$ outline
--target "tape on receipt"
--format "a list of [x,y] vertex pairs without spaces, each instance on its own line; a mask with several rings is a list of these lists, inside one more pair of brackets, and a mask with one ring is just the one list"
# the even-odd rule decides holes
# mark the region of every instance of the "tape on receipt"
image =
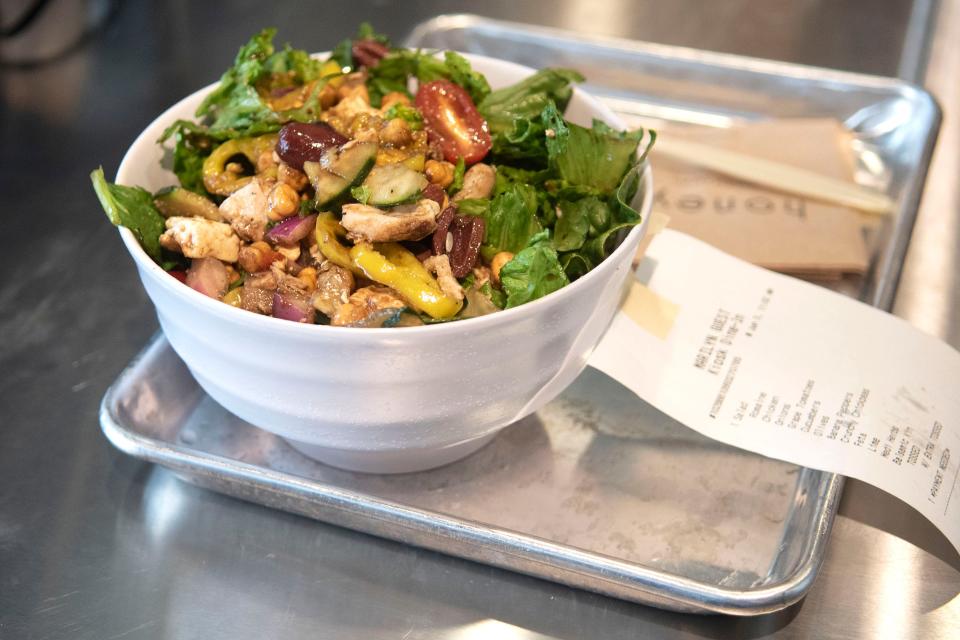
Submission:
[[638,280],[589,362],[671,417],[711,438],[770,457],[863,480],[906,501],[934,523],[960,550],[960,353],[893,316],[820,287],[750,265],[669,228],[654,238],[637,273]]

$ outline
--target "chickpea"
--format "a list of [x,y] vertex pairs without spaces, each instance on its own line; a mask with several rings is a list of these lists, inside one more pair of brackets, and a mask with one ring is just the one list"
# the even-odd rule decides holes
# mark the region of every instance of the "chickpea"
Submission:
[[494,169],[489,165],[482,163],[477,163],[468,169],[464,175],[463,188],[452,198],[455,202],[463,199],[482,198],[486,198],[490,197],[495,185],[496,174]]
[[226,265],[226,268],[228,276],[228,281],[231,285],[237,282],[240,278],[240,273],[234,269],[232,265]]
[[263,241],[259,241],[247,246],[241,247],[239,253],[238,262],[242,269],[249,273],[254,273],[263,271],[269,268],[270,264],[276,260],[282,257],[271,248],[269,244]]
[[500,278],[500,274],[502,267],[513,259],[514,255],[513,253],[504,251],[493,256],[490,268],[492,280],[499,287],[501,283]]
[[388,121],[379,133],[379,139],[382,144],[398,147],[406,146],[412,142],[412,137],[409,125],[406,121],[400,118],[395,118]]
[[279,182],[271,190],[268,196],[267,205],[267,214],[270,219],[275,221],[292,215],[299,210],[299,195],[294,188],[284,182]]
[[309,179],[304,173],[289,165],[282,161],[278,164],[277,173],[277,178],[279,182],[284,183],[288,185],[298,192],[302,192],[306,188],[309,183]]
[[309,290],[315,290],[317,283],[317,270],[313,267],[305,267],[298,273],[297,278],[306,285]]
[[299,258],[301,251],[300,245],[298,244],[289,247],[281,246],[276,247],[276,252],[283,256],[291,261],[295,261]]
[[453,182],[455,168],[453,164],[445,161],[431,160],[427,160],[424,168],[426,176],[430,183],[435,184],[445,189]]

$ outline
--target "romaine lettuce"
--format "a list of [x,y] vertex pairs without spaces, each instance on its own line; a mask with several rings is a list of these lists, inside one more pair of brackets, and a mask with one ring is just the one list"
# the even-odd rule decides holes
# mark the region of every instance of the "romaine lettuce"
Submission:
[[551,244],[548,231],[544,230],[531,238],[527,246],[502,267],[500,274],[501,285],[507,297],[505,308],[512,308],[544,296],[570,283],[560,263],[557,253]]
[[162,253],[158,237],[165,231],[165,223],[164,219],[153,203],[153,196],[143,188],[118,185],[107,182],[102,167],[89,174],[93,187],[108,218],[114,225],[123,226],[131,230],[149,256],[159,263]]

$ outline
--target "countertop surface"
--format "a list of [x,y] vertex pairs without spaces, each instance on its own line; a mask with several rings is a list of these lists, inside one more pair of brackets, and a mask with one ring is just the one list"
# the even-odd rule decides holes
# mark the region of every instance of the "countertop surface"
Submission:
[[[927,86],[940,101],[945,117],[894,311],[922,329],[960,347],[960,190],[960,130],[954,121],[960,110],[960,3],[865,0],[612,2],[494,0],[477,7],[465,2],[392,3],[368,0],[317,3],[191,2],[105,4],[65,0],[50,2],[32,25],[0,43],[0,205],[5,225],[0,237],[4,266],[0,292],[0,638],[509,638],[948,638],[960,635],[960,558],[941,535],[910,507],[860,482],[848,482],[824,566],[807,599],[781,612],[751,619],[676,614],[616,600],[355,533],[224,497],[183,484],[167,472],[128,458],[111,447],[99,432],[98,405],[105,388],[158,327],[155,316],[116,232],[105,222],[89,186],[88,172],[100,164],[112,176],[125,149],[151,119],[182,96],[217,78],[249,35],[266,24],[279,26],[281,40],[317,50],[329,48],[365,18],[400,42],[415,24],[440,13],[467,11],[504,19],[885,75],[898,75]],[[6,27],[29,2],[5,2],[0,20]],[[112,12],[105,26],[83,35],[83,25],[105,10]],[[23,63],[69,46],[82,36],[83,41],[50,63]]]

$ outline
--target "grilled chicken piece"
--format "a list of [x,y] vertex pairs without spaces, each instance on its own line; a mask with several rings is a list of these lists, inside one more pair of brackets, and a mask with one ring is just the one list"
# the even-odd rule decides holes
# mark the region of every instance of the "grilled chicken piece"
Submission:
[[408,305],[389,288],[382,286],[369,286],[357,290],[349,298],[346,304],[339,306],[331,319],[331,324],[335,326],[362,325],[371,316],[384,310],[404,308]]
[[436,218],[440,212],[440,206],[433,200],[424,199],[415,204],[395,207],[388,212],[371,206],[359,204],[347,204],[342,207],[343,215],[340,223],[348,232],[347,237],[355,242],[383,242],[421,239],[430,234],[437,228]]
[[257,313],[268,315],[272,314],[274,293],[277,288],[277,279],[273,272],[268,271],[257,273],[251,273],[246,276],[241,292],[240,305],[243,309]]
[[169,250],[179,252],[189,258],[198,258],[213,257],[228,263],[237,262],[240,246],[240,240],[228,224],[197,217],[190,218],[174,216],[166,219],[165,224],[167,230],[159,238],[160,245]]
[[229,196],[220,206],[220,210],[224,218],[242,239],[254,242],[262,240],[264,236],[269,219],[267,214],[268,208],[268,190],[264,188],[259,179],[255,178],[246,185]]
[[462,287],[453,274],[448,255],[442,254],[437,256],[432,256],[423,262],[425,268],[436,275],[438,283],[443,292],[459,301],[464,300],[464,292]]
[[343,304],[347,304],[355,286],[354,276],[350,271],[328,261],[324,261],[317,271],[316,288],[311,301],[314,308],[327,316],[332,318]]

